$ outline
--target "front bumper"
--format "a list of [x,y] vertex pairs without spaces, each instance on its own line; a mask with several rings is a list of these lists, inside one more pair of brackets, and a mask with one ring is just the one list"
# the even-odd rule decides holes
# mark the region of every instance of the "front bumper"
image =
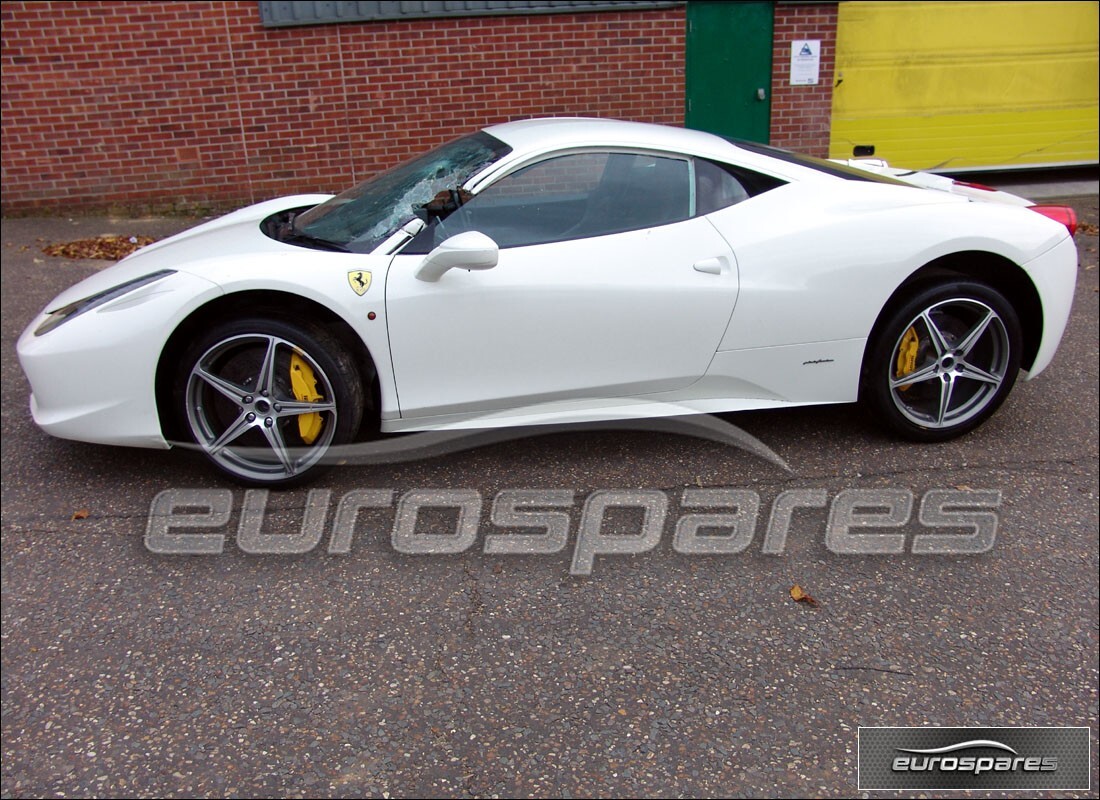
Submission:
[[171,445],[163,437],[156,401],[156,371],[163,347],[179,323],[193,310],[222,292],[215,284],[187,273],[176,273],[68,321],[39,337],[34,332],[49,316],[43,312],[34,319],[17,342],[18,357],[31,385],[30,409],[37,425],[52,436],[86,442],[153,448],[167,448]]

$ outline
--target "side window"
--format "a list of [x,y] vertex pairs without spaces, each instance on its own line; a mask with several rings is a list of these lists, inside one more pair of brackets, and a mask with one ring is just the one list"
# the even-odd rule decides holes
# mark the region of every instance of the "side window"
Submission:
[[696,194],[696,214],[705,215],[740,202],[784,184],[780,180],[747,170],[702,159],[696,159],[695,164]]
[[553,158],[524,167],[492,185],[479,195],[482,202],[507,205],[509,200],[528,203],[543,201],[550,205],[565,203],[582,198],[592,192],[598,184],[609,158],[608,153],[585,153]]
[[547,159],[514,172],[483,190],[445,219],[432,223],[405,248],[404,253],[426,253],[445,239],[468,230],[478,230],[495,240],[500,247],[515,247],[605,235],[682,221],[691,215],[690,170],[688,160],[643,154],[607,153],[580,153]]
[[684,220],[691,216],[690,168],[687,160],[649,155],[614,154],[610,158],[599,185],[593,193],[579,226],[583,236],[601,235],[635,229],[654,227]]

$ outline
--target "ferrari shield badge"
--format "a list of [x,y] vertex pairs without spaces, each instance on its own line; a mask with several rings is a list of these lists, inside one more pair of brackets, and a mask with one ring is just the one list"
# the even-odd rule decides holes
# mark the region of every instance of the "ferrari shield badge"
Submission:
[[364,295],[370,287],[372,276],[371,272],[362,270],[357,270],[348,272],[348,278],[349,284],[355,293],[360,296]]

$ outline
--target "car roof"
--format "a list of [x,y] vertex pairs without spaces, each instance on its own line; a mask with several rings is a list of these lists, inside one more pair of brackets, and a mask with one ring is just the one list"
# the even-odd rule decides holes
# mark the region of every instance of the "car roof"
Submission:
[[742,166],[774,176],[786,181],[836,181],[838,177],[830,172],[797,163],[795,159],[778,158],[747,143],[745,147],[718,135],[696,130],[666,125],[600,118],[566,117],[552,117],[519,120],[486,127],[484,131],[511,147],[512,151],[500,166],[507,171],[516,163],[554,151],[593,147],[620,147],[632,149],[653,150],[699,157]]
[[527,153],[555,149],[592,146],[619,146],[662,150],[728,159],[737,149],[729,142],[718,136],[700,131],[657,124],[607,119],[572,117],[553,117],[521,120],[494,125],[483,130],[512,147],[515,151]]

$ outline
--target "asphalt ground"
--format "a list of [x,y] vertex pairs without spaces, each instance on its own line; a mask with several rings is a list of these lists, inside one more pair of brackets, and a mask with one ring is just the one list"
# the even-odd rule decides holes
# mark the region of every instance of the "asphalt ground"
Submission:
[[[13,345],[21,329],[56,292],[105,264],[43,256],[43,245],[107,233],[163,235],[192,223],[186,220],[4,219],[2,237],[2,796],[33,796],[855,796],[857,789],[857,729],[861,726],[1089,726],[1092,790],[1051,796],[1096,796],[1098,683],[1098,343],[1097,196],[1068,198],[1091,228],[1078,235],[1081,266],[1069,328],[1052,366],[1034,381],[1019,384],[1003,409],[981,429],[954,443],[922,447],[890,439],[856,405],[743,414],[727,417],[781,455],[791,473],[734,447],[685,436],[639,431],[556,433],[408,463],[334,470],[312,488],[329,490],[328,525],[339,498],[354,490],[474,489],[484,498],[476,542],[454,555],[403,555],[390,543],[395,507],[364,511],[345,554],[249,555],[234,536],[246,493],[220,480],[193,454],[102,447],[52,439],[33,426]],[[884,489],[923,500],[931,489],[992,490],[1001,494],[995,543],[983,554],[944,556],[911,553],[920,523],[903,526],[903,554],[837,556],[826,547],[827,507],[796,511],[783,554],[761,553],[767,511],[785,490],[821,490],[829,504],[848,489]],[[670,514],[657,547],[643,554],[598,556],[588,577],[569,574],[584,500],[614,489],[657,490],[669,497]],[[218,556],[155,555],[144,543],[151,502],[173,487],[229,490],[233,512]],[[555,489],[573,492],[568,545],[553,555],[486,554],[492,498],[505,489]],[[762,511],[753,539],[740,554],[682,555],[671,546],[685,488],[732,487],[757,493]],[[264,534],[297,531],[310,495],[303,489],[270,495]],[[608,511],[608,529],[629,531],[641,518],[630,509]],[[817,599],[817,606],[791,600],[795,583]],[[454,515],[423,512],[436,525],[455,525]]]

